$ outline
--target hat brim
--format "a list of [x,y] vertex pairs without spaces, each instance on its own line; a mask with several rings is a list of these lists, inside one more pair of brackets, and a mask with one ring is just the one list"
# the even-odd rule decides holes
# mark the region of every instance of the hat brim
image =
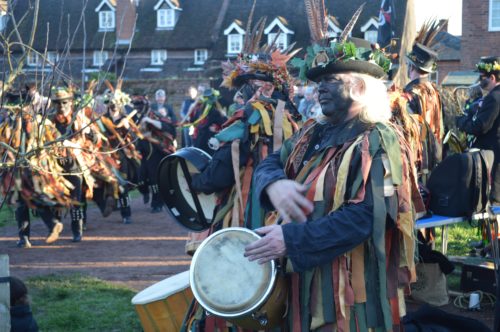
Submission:
[[318,66],[311,69],[306,72],[306,76],[309,80],[313,81],[318,82],[321,76],[329,74],[344,73],[349,72],[353,72],[370,75],[376,78],[383,78],[386,74],[383,69],[383,68],[373,63],[367,61],[355,60],[349,60],[347,61],[339,61],[327,64],[326,66]]
[[244,74],[237,76],[233,81],[233,86],[239,88],[250,80],[252,79],[256,80],[260,80],[269,82],[273,82],[273,78],[269,75],[264,73],[256,72],[257,73],[252,73]]
[[406,55],[405,57],[407,61],[411,63],[414,66],[420,70],[429,73],[433,73],[436,71],[431,68],[423,67],[414,62],[413,60]]

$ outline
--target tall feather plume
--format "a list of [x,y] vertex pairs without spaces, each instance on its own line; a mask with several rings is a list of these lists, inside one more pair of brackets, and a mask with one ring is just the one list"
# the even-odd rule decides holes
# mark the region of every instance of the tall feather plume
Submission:
[[250,41],[248,50],[246,50],[246,53],[250,53],[249,54],[258,52],[260,48],[260,44],[264,30],[264,29],[267,19],[266,17],[261,17],[257,23],[254,27],[249,37]]
[[311,38],[313,43],[321,43],[325,38],[327,34],[327,28],[328,26],[327,21],[328,17],[326,13],[326,8],[324,4],[324,0],[304,0],[305,7],[306,11]]
[[432,47],[435,43],[435,38],[439,32],[440,32],[444,29],[448,22],[448,20],[438,20],[434,18],[426,21],[422,26],[417,35],[414,41],[428,47]]
[[364,7],[365,3],[363,3],[357,10],[342,32],[339,38],[339,42],[342,43],[346,41],[354,26],[359,18],[360,15]]
[[256,0],[254,0],[253,3],[251,10],[249,14],[245,32],[245,39],[243,49],[244,51],[248,51],[251,37],[251,29],[253,18],[254,13],[256,5]]

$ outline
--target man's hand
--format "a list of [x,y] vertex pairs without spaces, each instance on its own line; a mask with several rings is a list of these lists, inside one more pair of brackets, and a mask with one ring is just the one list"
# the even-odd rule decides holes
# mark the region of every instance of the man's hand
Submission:
[[265,235],[264,237],[246,246],[244,256],[248,258],[251,261],[258,260],[259,265],[275,259],[282,257],[286,255],[286,248],[282,229],[280,225],[272,225],[270,226],[266,226],[255,230],[258,234]]
[[267,186],[266,192],[271,202],[282,217],[285,223],[290,222],[293,220],[299,222],[303,222],[307,220],[306,216],[313,211],[313,203],[308,200],[303,194],[307,189],[306,186],[291,180],[279,180]]

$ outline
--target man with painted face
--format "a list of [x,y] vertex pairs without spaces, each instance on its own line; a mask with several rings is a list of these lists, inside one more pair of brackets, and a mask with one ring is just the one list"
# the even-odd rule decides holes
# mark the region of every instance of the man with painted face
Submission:
[[481,106],[475,114],[461,116],[456,119],[457,127],[461,130],[476,137],[473,147],[481,149],[490,150],[494,151],[494,164],[492,170],[492,185],[490,199],[493,205],[500,205],[500,108],[500,57],[494,56],[489,57],[482,57],[476,66],[479,73],[480,86],[484,90],[488,92],[483,101]]
[[[390,123],[391,113],[385,86],[380,79],[389,69],[390,62],[381,51],[361,40],[350,39],[333,42],[323,38],[326,34],[312,37],[316,44],[310,48],[305,60],[298,59],[294,62],[309,80],[319,83],[319,96],[323,117],[307,121],[300,132],[284,143],[280,150],[272,154],[257,167],[254,174],[255,193],[264,207],[278,212],[275,223],[255,230],[264,237],[246,247],[245,255],[251,261],[262,263],[281,258],[289,275],[288,316],[285,324],[287,330],[324,331],[359,329],[398,330],[400,316],[398,300],[402,300],[402,290],[415,276],[413,257],[414,251],[413,224],[415,216],[410,188],[417,188],[411,181],[412,162],[405,158],[401,136]],[[309,23],[316,18],[309,16]]]

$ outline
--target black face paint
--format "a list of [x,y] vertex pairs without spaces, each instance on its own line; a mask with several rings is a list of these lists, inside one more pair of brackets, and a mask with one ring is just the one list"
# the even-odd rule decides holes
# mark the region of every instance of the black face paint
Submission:
[[489,83],[489,78],[481,75],[480,78],[480,87],[484,90],[488,87]]
[[250,83],[245,83],[240,89],[239,91],[245,103],[253,97],[257,89]]
[[340,123],[344,121],[347,115],[348,111],[352,105],[353,101],[350,96],[348,87],[342,80],[325,79],[320,82],[318,90],[319,94],[319,102],[321,106],[322,112],[332,123]]

